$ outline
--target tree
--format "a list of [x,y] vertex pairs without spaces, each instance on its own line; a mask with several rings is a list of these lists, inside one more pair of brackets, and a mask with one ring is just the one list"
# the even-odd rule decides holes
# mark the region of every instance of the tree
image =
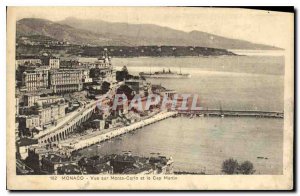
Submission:
[[105,81],[102,83],[101,90],[102,88],[102,93],[104,94],[108,92],[110,88],[110,83]]
[[128,75],[129,74],[128,70],[126,66],[123,66],[122,71],[126,74]]
[[242,174],[247,174],[245,175],[249,174],[253,174],[255,172],[253,164],[249,161],[245,161],[240,165],[239,170],[241,171],[238,171]]
[[127,80],[131,78],[129,77],[133,77],[129,74],[127,67],[125,66],[124,65],[121,71],[117,71],[116,73],[116,77],[117,81],[123,81],[124,79]]
[[252,163],[249,161],[245,161],[241,164],[240,164],[235,160],[232,158],[225,160],[222,165],[222,172],[224,172],[226,174],[238,174],[249,175],[255,173],[254,167]]
[[226,173],[227,174],[236,174],[238,173],[239,165],[237,161],[238,160],[235,160],[232,158],[225,160],[222,165],[222,172]]

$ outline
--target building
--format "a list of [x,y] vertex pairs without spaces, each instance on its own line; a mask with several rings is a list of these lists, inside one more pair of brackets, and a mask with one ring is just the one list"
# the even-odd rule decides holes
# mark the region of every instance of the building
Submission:
[[63,166],[69,165],[71,164],[70,160],[71,162],[70,158],[63,156],[61,156],[57,154],[48,154],[44,156],[41,161],[41,170],[49,174],[58,174],[58,168],[60,168],[60,172]]
[[37,115],[30,115],[28,116],[22,115],[18,117],[19,125],[19,129],[22,134],[22,135],[33,136],[34,127],[35,128],[39,128],[40,126],[40,117]]
[[20,138],[19,127],[19,123],[16,118],[15,125],[15,136],[16,140],[19,140]]
[[105,121],[105,128],[113,128],[118,126],[119,119],[112,116],[109,116]]
[[153,167],[149,165],[145,165],[139,168],[129,168],[124,170],[122,174],[143,174],[141,175],[150,174],[154,174],[155,172],[156,171],[152,168]]
[[50,73],[50,89],[55,93],[63,93],[70,92],[79,91],[83,90],[83,85],[84,83],[88,83],[92,81],[90,77],[89,76],[89,70],[87,69],[60,69],[58,70],[52,70]]
[[16,144],[17,144],[16,149],[18,157],[19,157],[24,160],[29,156],[30,152],[30,148],[33,146],[37,145],[37,140],[35,140],[28,138],[20,138],[22,139],[18,140]]
[[137,94],[141,96],[141,97],[148,96],[151,92],[151,84],[146,82],[147,81],[141,80],[127,80],[125,81],[125,85],[126,85],[131,88],[131,89],[135,91],[135,94]]
[[28,106],[29,107],[34,106],[38,99],[40,99],[40,96],[37,94],[32,94],[28,93],[30,94],[26,94],[23,96],[24,102],[24,106]]
[[43,65],[49,66],[50,69],[59,69],[60,67],[60,59],[53,56],[49,56],[46,54],[45,54],[41,57],[41,61]]
[[48,88],[49,79],[48,81],[49,75],[49,69],[42,67],[32,70],[28,70],[22,73],[22,86],[26,92],[32,92],[37,91]]
[[26,94],[23,96],[24,102],[24,106],[32,107],[33,106],[37,103],[46,104],[57,103],[61,101],[63,102],[66,100],[63,97],[59,96],[48,96],[42,97],[38,94],[32,94],[28,93],[30,94]]
[[154,166],[155,170],[155,174],[173,174],[173,160],[174,159],[170,158],[169,159],[164,156],[158,156],[156,157],[152,157],[149,159],[149,163]]
[[103,56],[93,63],[90,63],[88,66],[89,69],[91,69],[91,74],[90,74],[93,79],[93,81],[100,82],[116,83],[116,71],[113,66],[111,62],[111,58],[109,57],[108,56],[106,52]]
[[60,68],[68,69],[73,68],[80,68],[81,66],[79,61],[71,59],[72,60],[68,60],[62,61],[60,63]]
[[94,82],[99,82],[99,83],[103,82],[114,83],[116,82],[116,71],[112,68],[92,68],[91,71],[91,76]]
[[113,167],[114,174],[119,174],[123,173],[126,169],[130,168],[134,168],[134,166],[136,162],[135,158],[133,156],[125,154],[126,155],[117,155],[113,156],[111,160],[111,164]]
[[65,99],[61,96],[48,96],[44,97],[38,97],[40,98],[36,101],[42,104],[46,104],[57,103],[61,102],[61,103],[65,101]]
[[110,164],[110,161],[108,156],[101,157],[97,156],[93,157],[91,157],[89,158],[85,157],[81,158],[78,162],[78,164],[85,174],[112,174],[113,172],[113,168]]
[[[53,102],[49,102],[50,99],[46,101],[42,99],[43,100],[39,100],[34,104],[35,105],[30,107],[28,106],[20,107],[20,114],[23,116],[21,117],[27,120],[22,120],[26,122],[27,123],[20,124],[20,129],[23,128],[32,128],[32,126],[28,126],[33,123],[31,120],[34,117],[39,119],[39,126],[42,130],[47,127],[47,126],[52,124],[55,125],[59,119],[65,117],[66,113],[66,109],[68,105],[64,100],[64,99],[57,98],[53,99],[57,101]],[[36,125],[38,124],[33,124]]]
[[15,110],[15,115],[18,116],[19,114],[19,102],[20,100],[18,96],[16,96],[15,99],[15,108],[16,112]]
[[111,57],[108,56],[107,52],[104,52],[100,58],[79,58],[78,61],[81,65],[88,67],[89,69],[94,68],[112,68]]
[[96,119],[92,121],[92,124],[93,128],[102,130],[105,129],[105,120]]
[[63,165],[57,168],[57,174],[62,175],[69,175],[82,174],[82,172],[79,166],[78,166],[74,164],[65,164],[67,165]]
[[31,66],[40,65],[44,65],[50,68],[51,69],[59,69],[60,67],[60,59],[51,55],[46,54],[46,53],[42,55],[44,56],[38,57],[40,56],[31,56],[17,57],[16,64],[16,68],[18,68],[20,66]]
[[49,65],[51,69],[59,69],[60,65],[60,60],[57,58],[49,58]]
[[36,56],[29,56],[27,57],[17,57],[16,62],[16,69],[20,66],[34,65],[38,64],[42,64],[42,62],[40,58]]
[[56,124],[57,121],[62,118],[65,117],[65,111],[68,106],[68,104],[62,101],[59,102],[54,104],[53,103],[49,104],[45,104],[41,103],[38,102],[37,106],[34,111],[34,114],[39,116],[40,121],[40,125],[41,127],[49,124]]

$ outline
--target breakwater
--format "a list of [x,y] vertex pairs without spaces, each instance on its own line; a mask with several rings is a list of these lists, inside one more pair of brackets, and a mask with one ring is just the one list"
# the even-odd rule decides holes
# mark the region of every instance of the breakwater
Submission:
[[186,115],[205,116],[210,116],[215,117],[213,116],[226,117],[224,116],[233,117],[250,117],[269,118],[282,118],[284,117],[284,113],[283,112],[269,111],[254,111],[230,110],[178,110],[178,114],[181,115]]
[[106,132],[100,133],[97,135],[89,135],[88,134],[86,138],[79,138],[81,139],[75,142],[73,141],[66,141],[63,143],[60,144],[62,145],[67,144],[68,148],[68,153],[69,153],[82,149],[100,142],[102,142],[110,139],[127,133],[143,127],[154,123],[164,119],[168,118],[177,114],[177,111],[173,111],[169,112],[170,111],[164,111],[146,119],[130,124],[130,125],[119,128]]

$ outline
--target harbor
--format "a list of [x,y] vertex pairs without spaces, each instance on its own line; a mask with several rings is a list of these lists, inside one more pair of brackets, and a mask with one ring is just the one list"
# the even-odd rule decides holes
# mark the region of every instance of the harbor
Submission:
[[227,110],[223,111],[219,110],[198,110],[193,111],[189,110],[190,111],[177,110],[179,111],[163,111],[156,114],[150,117],[123,127],[119,127],[102,131],[97,131],[90,134],[85,135],[75,139],[74,138],[70,138],[66,140],[59,142],[59,146],[65,153],[70,154],[75,151],[83,149],[101,142],[111,140],[111,139],[122,135],[136,130],[148,125],[152,124],[170,117],[187,116],[191,118],[196,117],[222,117],[220,118],[227,117],[244,117],[267,118],[283,118],[283,113],[277,112],[253,111],[231,111]]
[[[147,58],[115,59],[110,58],[105,49],[103,57],[86,62],[81,62],[82,68],[70,67],[64,62],[48,73],[51,77],[50,83],[45,84],[48,91],[52,89],[54,94],[45,96],[42,90],[33,88],[28,82],[22,86],[22,92],[18,98],[19,103],[18,108],[19,136],[17,145],[18,149],[18,172],[24,174],[47,174],[42,172],[67,174],[70,169],[80,170],[79,174],[86,172],[85,166],[76,169],[76,165],[82,159],[92,163],[93,169],[92,173],[114,173],[112,165],[102,164],[108,156],[113,155],[124,156],[126,160],[132,155],[123,155],[125,151],[140,157],[165,156],[174,160],[174,168],[177,174],[220,174],[223,161],[231,157],[241,162],[249,160],[254,164],[257,174],[282,174],[282,131],[284,114],[283,109],[282,88],[283,78],[281,71],[281,60],[277,58],[273,59],[275,68],[252,73],[249,69],[259,65],[257,69],[261,68],[262,57],[220,57],[198,58],[189,57],[183,58]],[[174,94],[184,95],[198,95],[194,107],[170,108],[170,101],[174,98]],[[33,72],[21,63],[26,60],[19,59],[21,70],[28,69],[19,80],[32,74],[38,75],[41,70],[38,66]],[[57,81],[61,74],[69,74],[76,85],[69,85],[69,80]],[[149,164],[143,164],[142,170],[125,172],[151,173],[156,171],[148,168]],[[53,161],[57,163],[61,169],[53,172],[53,168],[46,168]],[[160,97],[160,100],[168,100],[167,104],[157,101],[155,97]],[[177,104],[181,106],[184,102],[181,96]],[[129,102],[121,103],[125,95]],[[39,94],[31,94],[32,90],[38,90]],[[145,72],[149,67],[153,67],[150,73]],[[115,158],[110,156],[109,161],[115,162]],[[241,64],[249,66],[242,70]],[[22,169],[25,164],[31,169]],[[68,159],[63,165],[59,162]],[[188,101],[187,106],[194,102]],[[34,158],[38,156],[39,162]],[[48,56],[38,57],[43,59]]]
[[[141,156],[149,156],[156,152],[167,157],[172,157],[174,161],[174,171],[183,172],[199,173],[203,172],[208,175],[214,174],[218,176],[223,161],[228,157],[232,157],[239,160],[250,160],[254,164],[258,174],[282,174],[282,163],[281,159],[282,147],[282,135],[283,119],[278,118],[228,117],[223,118],[217,117],[197,117],[193,118],[185,117],[181,117],[173,118],[171,117],[142,128],[95,145],[78,150],[78,154],[89,157],[94,156],[104,156],[109,153],[121,154],[125,151],[135,153]],[[257,158],[258,157],[267,157],[267,159]]]

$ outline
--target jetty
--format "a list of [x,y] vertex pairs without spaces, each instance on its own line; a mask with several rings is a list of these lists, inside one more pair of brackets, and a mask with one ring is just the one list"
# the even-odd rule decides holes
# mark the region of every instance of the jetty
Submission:
[[273,111],[262,111],[242,110],[215,110],[209,109],[211,110],[178,110],[178,114],[181,115],[187,115],[200,116],[223,117],[227,117],[225,116],[232,117],[249,117],[268,118],[282,118],[284,117],[284,113],[283,112]]

